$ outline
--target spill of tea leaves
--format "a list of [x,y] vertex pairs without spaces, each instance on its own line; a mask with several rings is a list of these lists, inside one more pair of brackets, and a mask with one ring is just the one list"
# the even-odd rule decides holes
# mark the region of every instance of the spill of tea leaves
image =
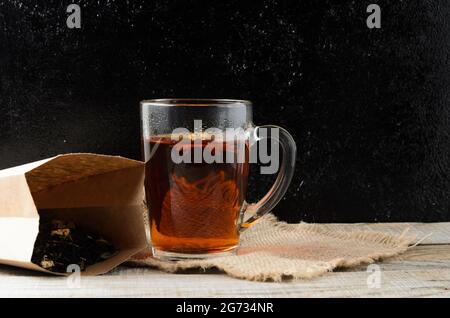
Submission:
[[85,232],[82,228],[77,227],[75,223],[68,221],[41,218],[40,223],[38,236],[36,240],[31,261],[45,269],[54,272],[65,273],[69,265],[74,264],[78,265],[81,271],[85,271],[86,267],[105,260],[118,253],[112,244],[100,236],[95,234]]

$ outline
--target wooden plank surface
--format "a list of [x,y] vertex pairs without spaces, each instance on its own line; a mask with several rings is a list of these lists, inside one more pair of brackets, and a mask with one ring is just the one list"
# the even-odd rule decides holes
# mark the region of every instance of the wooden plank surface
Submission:
[[[381,262],[369,268],[376,270],[380,284],[373,284],[374,273],[364,266],[334,272],[313,280],[290,281],[278,283],[269,282],[263,283],[235,279],[216,272],[185,274],[167,274],[153,269],[121,267],[104,276],[82,278],[79,283],[67,278],[48,276],[6,266],[0,266],[0,297],[180,297],[328,297],[450,297],[450,223],[441,223],[419,224],[409,224],[412,234],[427,235],[431,232],[435,234],[420,245],[399,256]],[[397,233],[405,228],[405,224],[359,224],[357,225],[344,225],[350,230],[373,230]]]

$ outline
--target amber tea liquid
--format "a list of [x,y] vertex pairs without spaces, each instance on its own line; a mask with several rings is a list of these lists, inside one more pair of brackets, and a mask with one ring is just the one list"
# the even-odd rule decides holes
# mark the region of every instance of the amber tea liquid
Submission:
[[[218,141],[203,137],[190,137],[191,143],[182,145],[166,136],[156,136],[144,141],[144,150],[146,161],[146,173],[145,180],[146,196],[150,211],[151,240],[154,249],[167,252],[190,254],[219,253],[233,250],[237,247],[239,239],[238,224],[241,210],[246,192],[248,173],[248,144],[244,141]],[[215,148],[211,153],[216,156],[223,158],[223,163],[208,163],[204,162],[194,163],[194,153],[199,151],[203,152],[207,146]],[[173,149],[179,153],[189,152],[191,156],[191,163],[174,163],[171,156]],[[238,162],[237,158],[238,152],[244,150],[244,160]],[[237,159],[230,163],[225,162],[227,157]]]

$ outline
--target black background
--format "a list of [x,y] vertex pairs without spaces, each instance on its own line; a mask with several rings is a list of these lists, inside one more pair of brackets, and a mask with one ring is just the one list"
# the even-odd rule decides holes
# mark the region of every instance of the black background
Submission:
[[[109,1],[0,1],[0,169],[67,152],[92,152],[120,155],[140,159],[139,100],[166,97],[193,97],[251,99],[254,103],[254,120],[256,124],[276,124],[287,128],[295,137],[298,147],[297,170],[288,194],[276,209],[278,215],[289,221],[450,221],[450,107],[450,2],[443,0],[377,1],[382,11],[382,29],[368,29],[366,23],[368,1]],[[68,29],[66,7],[71,2],[81,4],[81,29]],[[255,199],[266,190],[271,180],[252,176],[250,198]]]

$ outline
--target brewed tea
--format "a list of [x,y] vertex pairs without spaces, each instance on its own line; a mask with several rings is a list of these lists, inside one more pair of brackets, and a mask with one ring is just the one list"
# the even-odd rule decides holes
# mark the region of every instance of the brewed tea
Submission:
[[[239,237],[238,226],[240,214],[245,198],[248,174],[248,146],[245,141],[234,140],[230,141],[216,140],[202,136],[191,136],[188,144],[181,144],[167,136],[155,136],[143,142],[146,159],[146,195],[150,210],[150,220],[152,244],[155,249],[168,252],[191,254],[197,254],[223,252],[234,249],[238,245]],[[213,149],[212,154],[217,158],[224,158],[223,162],[208,163],[203,160],[199,162],[193,159],[195,153],[202,153],[206,150]],[[186,150],[190,155],[192,160],[178,163],[173,162],[172,152],[185,154]],[[236,159],[243,148],[243,160]],[[236,158],[231,162],[226,162],[226,158]]]

